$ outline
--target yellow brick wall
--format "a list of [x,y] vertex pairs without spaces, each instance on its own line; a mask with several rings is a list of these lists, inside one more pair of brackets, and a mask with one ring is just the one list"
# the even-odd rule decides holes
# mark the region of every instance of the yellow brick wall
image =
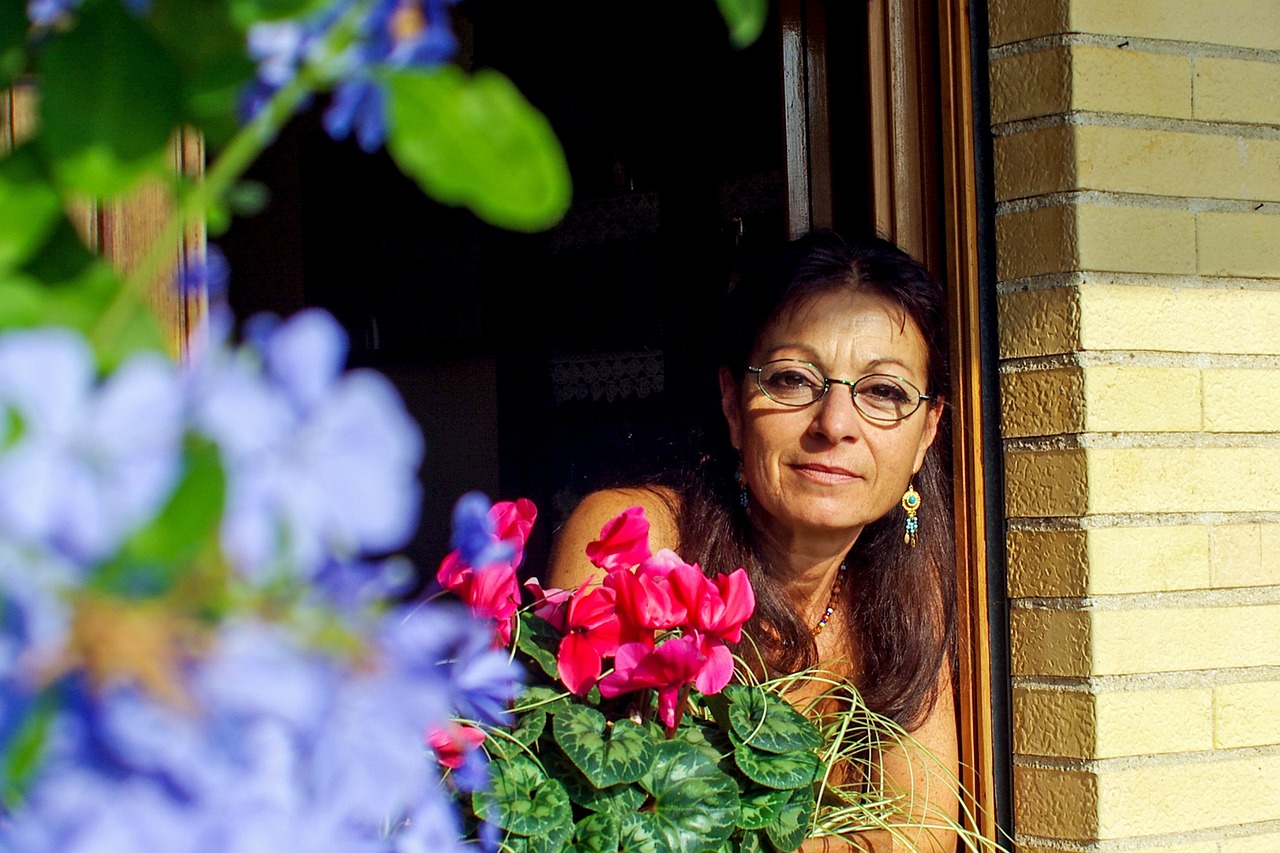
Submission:
[[1019,853],[1138,851],[1149,853],[1280,853],[1280,0],[989,0],[991,113],[997,197],[996,232],[1013,689],[1014,821]]

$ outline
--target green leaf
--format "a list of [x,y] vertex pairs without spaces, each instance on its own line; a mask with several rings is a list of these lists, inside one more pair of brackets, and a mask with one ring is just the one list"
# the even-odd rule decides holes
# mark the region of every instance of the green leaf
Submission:
[[41,163],[31,145],[22,145],[0,161],[0,271],[12,269],[30,259],[49,237],[62,217],[62,204],[58,192],[47,180]]
[[579,821],[575,826],[574,849],[586,853],[615,853],[619,850],[621,827],[621,822],[619,818],[606,813],[593,813]]
[[95,587],[122,596],[150,596],[164,593],[187,574],[191,563],[201,551],[214,541],[221,518],[226,489],[226,478],[217,446],[208,441],[192,439],[184,452],[184,469],[178,484],[166,505],[156,517],[133,534],[124,544],[119,555],[104,567],[95,579]]
[[51,689],[40,694],[26,710],[25,715],[6,745],[0,761],[0,796],[5,804],[11,807],[20,801],[33,774],[39,767],[49,726],[58,705],[57,693]]
[[803,788],[795,791],[786,804],[779,810],[775,820],[765,828],[765,833],[777,851],[795,851],[809,835],[816,803],[815,795],[812,788]]
[[636,781],[646,771],[658,741],[655,730],[645,727],[626,719],[616,721],[608,729],[605,716],[597,710],[584,705],[572,704],[559,711],[553,719],[553,730],[557,744],[591,782],[600,787]]
[[95,262],[100,263],[100,258],[86,247],[77,229],[66,215],[62,215],[56,221],[50,235],[36,253],[23,267],[23,271],[41,281],[52,284],[69,282],[85,274]]
[[178,66],[142,23],[117,2],[86,3],[74,28],[54,38],[43,54],[40,70],[40,138],[56,176],[67,188],[95,197],[115,196],[128,189],[144,175],[163,168],[170,140],[182,117],[182,83]]
[[178,64],[182,75],[185,117],[203,132],[205,144],[215,150],[235,132],[239,125],[239,107],[244,88],[253,75],[254,67],[244,49],[245,31],[233,22],[226,0],[151,0],[147,19],[156,37]]
[[591,783],[560,749],[552,749],[542,756],[549,774],[562,782],[572,802],[588,810],[610,814],[621,819],[627,815],[636,812],[643,804],[647,796],[646,792],[635,783],[627,783],[600,788]]
[[753,786],[740,794],[741,811],[737,825],[748,830],[762,829],[774,820],[782,806],[790,800],[790,790],[759,787]]
[[323,6],[326,0],[231,0],[231,9],[232,17],[239,26],[246,29],[254,23],[303,16]]
[[737,853],[759,853],[763,849],[757,832],[745,832],[740,839],[735,839]]
[[568,794],[558,781],[550,778],[527,756],[517,755],[508,759],[490,763],[492,786],[490,792],[475,792],[472,801],[474,810],[481,818],[517,835],[545,837],[557,849],[570,838],[573,828],[573,816]]
[[768,14],[768,0],[716,0],[720,12],[728,27],[730,40],[735,47],[744,48],[754,43],[762,33]]
[[24,70],[26,59],[26,43],[30,22],[27,16],[27,4],[19,2],[0,3],[0,86],[6,86]]
[[518,722],[512,731],[512,735],[517,741],[526,746],[531,746],[537,741],[545,730],[548,717],[547,712],[541,708],[535,708],[520,715]]
[[816,754],[810,751],[798,751],[786,753],[771,753],[758,750],[742,743],[735,749],[734,760],[740,770],[752,781],[770,788],[791,789],[810,785],[822,772],[823,764]]
[[[653,810],[641,812],[639,816],[668,848],[675,850],[703,850],[728,837],[735,828],[739,810],[737,783],[694,747],[676,740],[662,742],[655,752],[652,766],[641,779],[641,785],[654,797]],[[630,851],[631,847],[624,838],[624,848]],[[629,827],[624,823],[624,837]]]
[[547,119],[527,101],[512,82],[499,72],[485,69],[470,76],[450,65],[428,72],[406,70],[386,73],[386,82],[390,91],[388,149],[400,168],[434,198],[444,204],[467,207],[493,225],[511,230],[532,232],[549,228],[561,219],[571,200],[570,174],[559,142]]
[[621,848],[628,853],[677,853],[681,848],[673,848],[660,831],[656,823],[648,813],[632,813],[623,817],[621,825],[620,840]]
[[522,612],[519,616],[519,629],[516,641],[518,650],[524,654],[542,670],[546,675],[554,680],[559,681],[556,651],[562,639],[562,635],[543,619],[528,612]]
[[739,685],[728,685],[723,692],[728,700],[728,721],[731,729],[740,741],[761,750],[778,753],[806,749],[818,749],[825,743],[821,732],[805,717],[784,699],[771,692]]
[[551,714],[572,703],[563,689],[559,690],[542,685],[529,685],[517,701],[514,710],[516,714],[522,714],[534,708],[540,708]]

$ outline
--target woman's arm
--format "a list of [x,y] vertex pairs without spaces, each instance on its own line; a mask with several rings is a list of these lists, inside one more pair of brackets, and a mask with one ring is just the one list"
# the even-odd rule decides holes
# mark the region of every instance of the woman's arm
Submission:
[[588,578],[602,579],[604,572],[590,563],[585,553],[586,545],[600,537],[602,528],[619,513],[633,506],[642,506],[650,523],[649,545],[652,553],[664,548],[677,549],[678,533],[671,507],[672,492],[655,487],[644,488],[606,489],[589,494],[578,504],[564,524],[555,534],[546,578],[541,579],[545,587],[575,589]]
[[870,853],[904,853],[908,851],[924,853],[954,853],[958,836],[946,826],[957,821],[959,812],[957,722],[949,667],[939,674],[937,702],[923,723],[911,733],[913,741],[887,749],[882,753],[879,768],[886,793],[902,794],[906,805],[905,822],[928,828],[905,829],[896,835],[884,830],[858,834],[854,843],[831,838],[816,838],[806,841],[800,849],[806,853],[861,850]]

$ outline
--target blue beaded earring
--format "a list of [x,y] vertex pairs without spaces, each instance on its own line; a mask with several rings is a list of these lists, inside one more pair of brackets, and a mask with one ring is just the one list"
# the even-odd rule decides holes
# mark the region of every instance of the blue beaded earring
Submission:
[[739,463],[734,475],[735,482],[737,483],[739,490],[739,503],[742,509],[746,509],[749,504],[749,498],[747,485],[745,475],[741,463]]
[[902,499],[901,504],[906,514],[904,533],[904,542],[914,548],[917,543],[917,535],[919,527],[919,520],[916,515],[922,499],[911,483]]

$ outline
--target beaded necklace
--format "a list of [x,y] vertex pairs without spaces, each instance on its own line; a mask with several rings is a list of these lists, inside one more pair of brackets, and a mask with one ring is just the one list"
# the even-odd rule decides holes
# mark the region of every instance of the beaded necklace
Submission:
[[826,608],[817,625],[810,631],[815,637],[822,632],[836,608],[843,579],[846,569],[846,564],[842,561],[838,569],[837,575],[833,583],[829,600]]

